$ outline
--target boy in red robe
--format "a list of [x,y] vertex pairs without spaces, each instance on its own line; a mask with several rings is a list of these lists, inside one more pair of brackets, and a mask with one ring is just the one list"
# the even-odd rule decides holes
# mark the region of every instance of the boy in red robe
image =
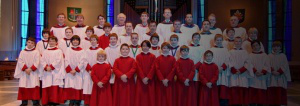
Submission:
[[175,64],[176,60],[173,56],[169,55],[170,50],[171,46],[169,43],[165,42],[161,45],[162,51],[162,55],[159,56],[155,61],[155,66],[157,78],[158,78],[156,82],[156,106],[174,106],[175,104],[175,89],[174,85],[175,85],[174,81],[175,69]]
[[199,100],[200,98],[199,106],[219,106],[219,102],[218,91],[217,83],[219,71],[218,66],[212,61],[213,59],[213,52],[209,50],[204,53],[204,62],[201,66],[199,70],[199,75],[201,83]]

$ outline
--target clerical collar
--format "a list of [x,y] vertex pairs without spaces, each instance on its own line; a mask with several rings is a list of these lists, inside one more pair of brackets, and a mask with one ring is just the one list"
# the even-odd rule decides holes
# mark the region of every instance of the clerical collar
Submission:
[[90,38],[89,37],[85,37],[85,40],[90,41]]
[[43,43],[44,42],[48,42],[48,39],[46,39],[42,38]]
[[160,47],[156,45],[152,45],[151,49],[152,47],[152,50],[159,50],[160,48]]
[[211,27],[210,30],[214,30],[218,28],[215,27]]
[[185,23],[184,26],[188,28],[193,28],[195,25],[193,23],[189,24]]
[[117,43],[116,45],[113,45],[109,44],[109,47],[114,48],[118,47]]
[[121,24],[117,24],[117,27],[121,27],[125,26],[125,24],[119,25]]
[[144,24],[142,23],[141,25],[140,23],[141,27],[148,27],[148,23]]
[[66,27],[66,24],[58,24],[53,27],[57,28],[62,28]]
[[229,43],[230,42],[234,42],[234,39],[230,39],[228,38]]
[[201,34],[207,34],[205,35],[213,34],[209,31],[205,32],[203,31],[202,30]]
[[179,30],[180,31],[175,31],[175,30],[172,32],[177,33],[183,33]]
[[66,38],[62,38],[65,40],[71,40],[71,37],[70,39]]
[[130,36],[132,34],[125,33],[124,36]]
[[173,46],[171,44],[171,49],[176,49],[180,46],[179,45]]
[[196,46],[200,46],[200,44],[196,44],[193,42],[191,42],[190,46],[194,46],[192,47]]
[[260,51],[256,51],[258,52],[252,51],[253,54],[262,54],[264,52]]
[[83,24],[81,25],[77,24],[75,27],[77,28],[81,28],[87,26]]
[[99,29],[103,29],[103,26],[99,25],[96,27]]
[[218,48],[223,48],[223,46],[220,46],[220,47],[215,44],[215,46],[213,47]]
[[105,33],[105,34],[103,35],[108,36],[110,35]]
[[48,47],[48,50],[55,50],[59,49],[55,46],[53,47]]
[[34,47],[29,49],[27,45],[25,48],[25,51],[31,51],[35,50],[35,45]]
[[105,62],[104,60],[103,62],[97,61],[98,64],[104,64]]
[[172,24],[174,23],[170,20],[165,20],[161,23],[166,24]]

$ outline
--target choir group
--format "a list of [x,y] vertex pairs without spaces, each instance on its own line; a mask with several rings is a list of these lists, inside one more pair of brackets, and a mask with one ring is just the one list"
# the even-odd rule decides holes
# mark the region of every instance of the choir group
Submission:
[[230,16],[230,26],[222,32],[220,28],[215,27],[216,21],[216,16],[212,14],[208,16],[208,20],[203,20],[201,30],[193,21],[192,14],[186,14],[184,25],[180,20],[171,21],[172,14],[170,9],[166,8],[163,15],[165,20],[157,25],[156,21],[149,21],[149,15],[145,12],[142,13],[140,18],[142,23],[135,26],[130,22],[126,21],[126,14],[120,13],[117,17],[117,24],[113,26],[100,14],[97,18],[99,25],[92,27],[84,25],[84,15],[76,15],[77,25],[72,27],[65,25],[65,15],[61,13],[57,15],[58,24],[49,30],[44,29],[42,33],[43,39],[36,44],[34,38],[28,38],[26,48],[22,50],[19,56],[15,72],[14,77],[19,79],[19,83],[18,100],[22,100],[21,106],[26,106],[29,100],[33,101],[34,106],[45,105],[52,106],[68,102],[70,106],[79,106],[83,100],[85,105],[94,106],[201,106],[254,105],[287,105],[287,82],[291,80],[288,62],[284,53],[282,53],[282,43],[279,41],[274,41],[272,45],[272,53],[266,54],[261,42],[257,40],[258,36],[258,30],[254,27],[250,28],[247,33],[245,28],[239,26],[239,18],[236,16]]

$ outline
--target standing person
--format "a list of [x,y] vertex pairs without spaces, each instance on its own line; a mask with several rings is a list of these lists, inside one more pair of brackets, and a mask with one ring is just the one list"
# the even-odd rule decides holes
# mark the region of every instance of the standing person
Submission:
[[99,14],[101,15],[98,15],[97,19],[99,24],[93,27],[94,31],[94,34],[98,36],[98,37],[102,36],[105,32],[104,29],[104,25],[106,22],[106,20],[103,15]]
[[58,14],[57,15],[57,20],[58,24],[52,27],[51,27],[50,31],[51,33],[50,35],[56,36],[58,40],[60,40],[64,38],[65,30],[65,29],[69,27],[65,24],[65,21],[66,17],[64,13],[60,13]]

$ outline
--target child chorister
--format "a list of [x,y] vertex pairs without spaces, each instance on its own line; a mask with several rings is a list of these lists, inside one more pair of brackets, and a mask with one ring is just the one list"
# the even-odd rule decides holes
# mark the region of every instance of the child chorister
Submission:
[[169,39],[170,41],[170,47],[171,45],[170,51],[170,55],[174,57],[176,58],[174,59],[178,60],[180,57],[180,51],[179,46],[181,45],[178,45],[179,38],[176,34],[172,34],[174,35],[171,35]]
[[49,39],[49,45],[48,49],[44,51],[42,56],[41,63],[42,68],[40,71],[41,73],[40,78],[42,81],[42,104],[45,105],[56,105],[64,102],[62,97],[63,93],[63,88],[64,84],[63,79],[65,78],[64,61],[63,54],[62,50],[61,50],[56,47],[58,39],[56,37],[52,36],[50,36]]
[[111,24],[109,23],[105,23],[103,27],[105,33],[98,38],[98,43],[100,48],[104,49],[108,47],[109,45],[109,35],[111,31]]
[[164,11],[163,15],[165,19],[163,22],[158,24],[157,29],[156,31],[159,36],[162,36],[163,39],[161,39],[163,43],[164,42],[168,39],[170,38],[167,38],[168,34],[172,32],[171,30],[173,25],[173,22],[170,20],[172,15],[171,10],[170,8],[165,8]]
[[73,47],[67,49],[65,55],[65,69],[67,74],[66,74],[65,78],[64,95],[64,99],[66,100],[70,100],[70,104],[73,105],[80,105],[80,103],[83,98],[83,89],[83,73],[85,70],[85,65],[84,63],[86,62],[85,57],[85,51],[79,46],[81,41],[79,36],[75,35],[71,38],[71,42],[73,46]]
[[213,58],[214,63],[218,66],[219,72],[219,77],[217,83],[219,90],[220,105],[222,106],[226,105],[226,106],[228,105],[229,93],[229,86],[228,88],[229,80],[229,74],[230,70],[228,70],[229,54],[229,53],[228,49],[223,47],[223,35],[219,34],[216,34],[214,41],[215,42],[215,46],[210,49],[213,52],[214,56],[214,60]]
[[50,29],[51,35],[56,36],[58,40],[60,40],[64,38],[65,30],[65,29],[69,27],[65,24],[65,21],[66,17],[64,13],[59,13],[57,16],[57,18],[58,24],[50,28],[52,29]]
[[131,36],[131,42],[129,56],[135,59],[137,58],[135,57],[141,53],[141,48],[138,44],[139,40],[139,35],[137,33],[133,33],[129,36]]
[[[243,42],[242,47],[242,48],[246,50],[249,54],[252,53],[253,49],[252,51],[251,41],[252,42],[258,39],[258,32],[257,28],[253,27],[249,29],[248,32],[248,37],[249,35],[248,39]],[[264,47],[262,43],[260,41],[261,49],[260,51],[265,52],[264,49]]]
[[112,106],[112,94],[111,87],[109,81],[109,80],[111,76],[111,66],[107,63],[105,61],[107,56],[104,50],[99,50],[97,53],[97,60],[95,64],[95,65],[92,66],[92,69],[91,76],[94,83],[93,82],[93,87],[92,91],[91,98],[89,106]]
[[169,55],[170,49],[171,47],[169,43],[165,42],[161,45],[162,50],[162,54],[155,60],[155,67],[157,78],[158,78],[156,82],[156,106],[174,106],[175,104],[175,81],[174,83],[175,67],[176,60],[173,56]]
[[252,70],[250,61],[249,60],[249,56],[246,50],[244,50],[241,48],[242,42],[242,38],[240,37],[236,37],[234,42],[235,44],[235,48],[229,51],[230,56],[229,59],[230,76],[229,79],[230,80],[229,85],[230,92],[229,104],[232,105],[247,105],[249,102],[249,97],[248,92],[249,84],[248,79],[253,77],[254,75]]
[[251,54],[249,54],[249,59],[253,67],[253,69],[254,77],[249,79],[249,103],[252,104],[263,105],[267,104],[267,81],[269,76],[271,72],[270,65],[269,57],[265,53],[261,51],[261,47],[260,42],[255,40],[251,43],[253,50]]
[[76,15],[76,19],[77,25],[72,27],[73,31],[74,36],[75,35],[78,35],[82,41],[84,39],[86,34],[85,33],[88,26],[84,25],[84,16],[80,14],[78,15]]
[[288,82],[291,82],[291,78],[289,66],[287,58],[285,54],[283,53],[282,52],[282,43],[279,41],[274,41],[272,45],[272,53],[271,53],[268,55],[270,60],[271,73],[272,75],[270,76],[269,81],[270,81],[268,85],[267,92],[268,104],[273,105],[287,105],[287,88]]
[[114,66],[113,67],[113,71],[115,74],[115,80],[113,88],[113,106],[132,106],[134,105],[135,93],[135,84],[134,75],[136,71],[136,63],[134,59],[128,56],[129,52],[129,45],[125,43],[123,44],[122,44],[120,48],[121,56],[115,60]]
[[189,56],[189,50],[188,46],[184,45],[180,47],[180,51],[181,55],[180,59],[177,60],[176,65],[176,75],[178,79],[177,78],[176,87],[176,93],[177,99],[176,97],[177,106],[196,106],[197,104],[197,94],[195,87],[195,83],[193,80],[195,73],[195,68],[193,60],[189,59],[188,54]]
[[150,41],[152,46],[149,51],[149,52],[153,54],[157,57],[161,55],[161,52],[159,44],[158,44],[160,40],[160,37],[155,33],[150,37]]
[[[136,34],[137,32],[140,37],[141,40],[142,35],[147,34],[145,33],[149,32],[148,22],[147,22],[149,19],[149,14],[146,12],[142,12],[141,16],[140,17],[140,18],[142,22],[141,24],[137,24],[134,29],[134,31]],[[148,38],[147,40],[149,40]]]
[[96,64],[97,60],[96,57],[97,59],[97,53],[101,50],[103,49],[99,48],[97,42],[98,44],[98,36],[96,35],[91,35],[90,38],[90,45],[91,45],[85,52],[86,61],[85,70],[83,73],[83,95],[84,103],[88,105],[90,101],[91,95],[93,84],[91,77],[91,73],[93,65]]
[[[230,17],[230,21],[231,29],[232,27],[235,31],[235,33],[234,37],[240,37],[244,40],[243,41],[247,39],[247,33],[245,28],[239,26],[239,20],[238,16],[237,16],[234,15]],[[223,31],[223,35],[226,36],[227,36],[226,33],[227,35],[226,31],[227,33],[227,29],[226,29]]]
[[104,25],[106,21],[106,20],[103,15],[100,14],[100,16],[99,14],[97,19],[99,23],[100,24],[93,27],[94,31],[94,34],[98,36],[98,37],[102,36],[105,32],[104,31]]
[[[118,37],[116,33],[113,33],[109,35],[109,43],[110,41],[109,47],[106,48],[105,51],[107,54],[107,62],[112,66],[113,66],[115,61],[120,55],[120,47],[117,43],[118,39]],[[110,83],[113,84],[115,80],[115,76],[112,72],[111,76]]]
[[222,32],[220,28],[215,27],[215,25],[217,21],[216,22],[216,18],[215,14],[210,14],[208,17],[208,19],[211,25],[210,26],[210,32],[214,34],[222,34]]
[[85,50],[89,49],[91,46],[90,40],[92,39],[90,39],[91,35],[95,34],[94,33],[94,29],[91,27],[87,27],[86,32],[85,31],[86,35],[85,38],[81,40],[80,47],[81,47]]
[[67,48],[68,48],[72,47],[71,43],[71,39],[73,36],[73,29],[71,28],[66,28],[65,33],[65,37],[64,38],[59,40],[58,44],[58,48],[62,50],[64,54],[66,52]]
[[197,32],[199,31],[199,29],[198,25],[194,24],[193,22],[193,18],[192,14],[186,14],[185,18],[185,22],[187,23],[182,24],[181,29],[180,27],[180,31],[182,31],[182,33],[185,33],[185,37],[190,38],[192,38],[192,35]]
[[199,34],[201,35],[200,44],[202,46],[207,50],[211,48],[211,46],[212,48],[214,44],[213,43],[214,40],[213,40],[215,36],[215,34],[211,33],[210,30],[210,22],[207,20],[206,20],[202,22],[202,32]]
[[235,32],[236,31],[232,28],[227,28],[226,33],[226,35],[223,35],[225,40],[223,42],[223,46],[226,48],[230,51],[230,50],[234,49],[234,40],[235,36],[234,38]]
[[18,100],[22,100],[22,102],[21,106],[27,106],[28,102],[28,100],[32,100],[34,106],[38,106],[39,105],[40,95],[40,87],[39,77],[40,73],[37,68],[39,67],[40,54],[39,54],[38,50],[35,49],[35,39],[30,37],[30,38],[27,39],[26,46],[25,50],[22,50],[20,53],[15,71],[14,76],[14,78],[18,78],[19,80]]
[[136,57],[137,67],[137,75],[136,88],[135,105],[138,106],[155,106],[155,83],[154,78],[155,70],[154,63],[156,58],[154,54],[150,53],[149,50],[151,47],[151,43],[147,40],[146,40],[141,43],[142,48],[141,46],[143,52]]
[[42,32],[42,36],[43,36],[42,40],[37,43],[36,47],[40,54],[42,57],[42,55],[45,50],[47,50],[48,46],[49,48],[48,39],[50,35],[50,31],[46,29],[45,28]]
[[219,106],[218,90],[217,83],[219,71],[218,67],[213,61],[213,52],[209,50],[207,50],[204,54],[204,61],[200,68],[199,69],[199,78],[201,83],[200,88],[199,102],[199,106]]

